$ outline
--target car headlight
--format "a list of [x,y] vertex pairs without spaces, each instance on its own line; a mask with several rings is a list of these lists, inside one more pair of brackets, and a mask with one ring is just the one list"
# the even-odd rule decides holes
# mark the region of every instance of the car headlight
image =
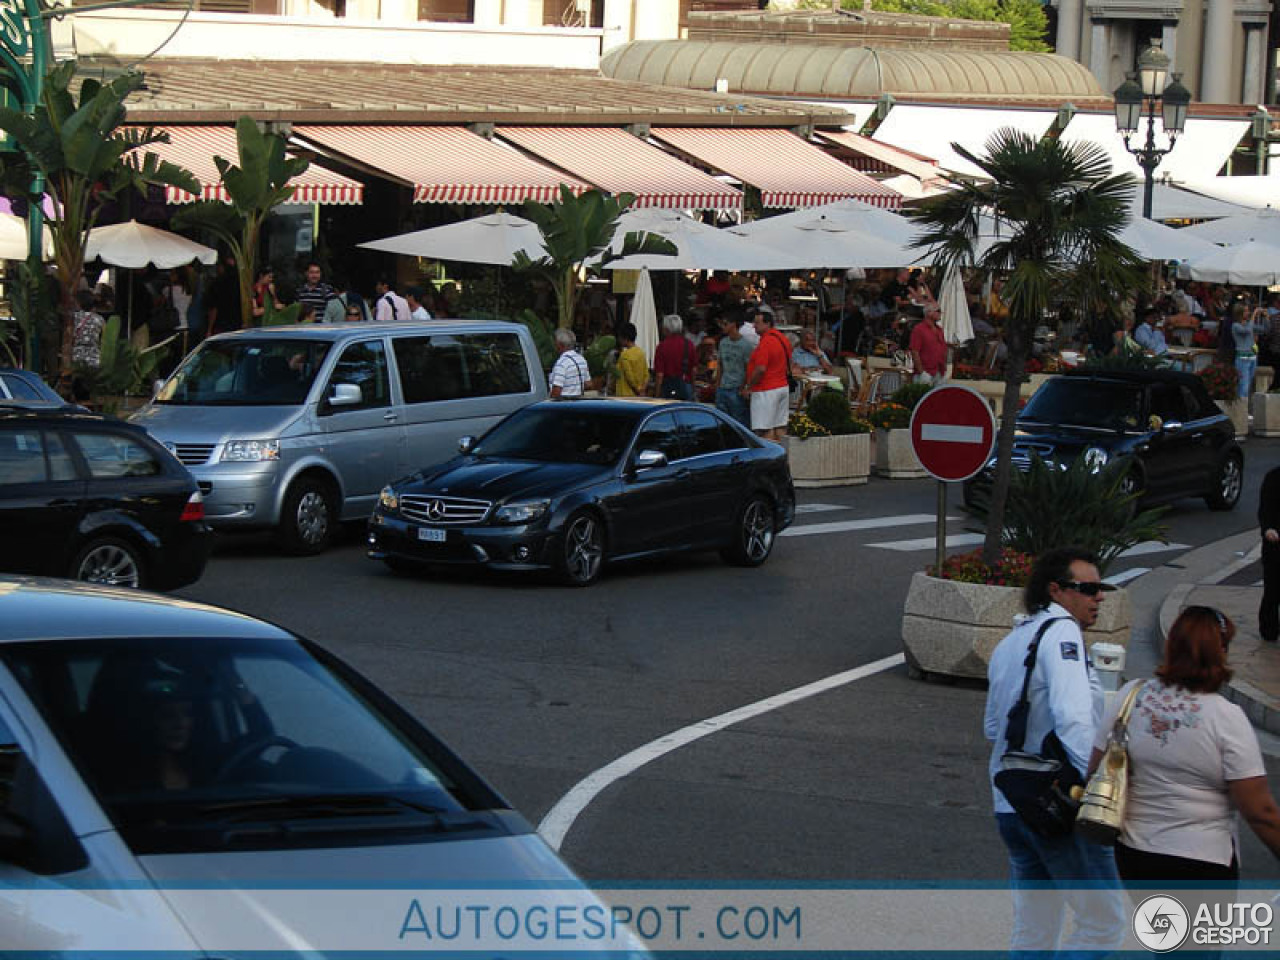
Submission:
[[1110,456],[1109,452],[1101,447],[1094,446],[1086,449],[1083,454],[1084,461],[1091,471],[1095,472],[1099,470],[1109,462]]
[[398,511],[399,503],[399,495],[392,487],[386,486],[380,491],[379,498],[379,507],[388,512],[394,512]]
[[498,508],[494,514],[494,522],[512,524],[526,524],[532,522],[545,514],[549,508],[550,500],[543,500],[510,503]]
[[224,447],[221,458],[224,461],[254,462],[261,461],[277,461],[280,457],[279,440],[236,440],[228,441]]

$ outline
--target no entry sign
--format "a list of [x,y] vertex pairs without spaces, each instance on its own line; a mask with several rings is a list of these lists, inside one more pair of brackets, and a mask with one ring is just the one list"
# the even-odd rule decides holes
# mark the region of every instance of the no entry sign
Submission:
[[939,481],[964,481],[978,472],[989,460],[995,437],[995,420],[987,401],[972,388],[949,385],[934,388],[923,397],[914,410],[910,425],[913,449],[923,468]]

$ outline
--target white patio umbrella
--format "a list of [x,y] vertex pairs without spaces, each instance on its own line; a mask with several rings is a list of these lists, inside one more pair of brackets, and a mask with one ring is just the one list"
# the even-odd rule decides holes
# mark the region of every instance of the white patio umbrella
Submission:
[[761,240],[789,254],[792,268],[809,268],[892,267],[914,262],[921,256],[921,251],[912,248],[911,243],[919,229],[903,216],[851,199],[816,208],[798,211],[729,228],[730,233]]
[[657,255],[636,255],[612,261],[605,265],[606,269],[701,270],[773,270],[790,269],[801,265],[786,251],[776,249],[769,243],[743,237],[702,223],[678,211],[648,208],[628,211],[620,217],[611,248],[616,253],[620,253],[628,233],[646,232],[660,236],[675,245],[677,253],[671,256]]
[[1230,245],[1236,245],[1256,241],[1280,247],[1280,211],[1268,207],[1238,214],[1184,228],[1184,233],[1209,242]]
[[[1152,220],[1190,219],[1208,219],[1226,217],[1244,212],[1247,208],[1184,189],[1172,183],[1156,181],[1153,191]],[[1142,217],[1143,195],[1143,183],[1134,177],[1135,190],[1131,202],[1131,213],[1136,218]]]
[[[1120,239],[1146,260],[1173,261],[1185,261],[1205,256],[1213,252],[1214,246],[1206,241],[1189,233],[1189,228],[1175,229],[1158,222],[1134,215],[1120,231]],[[994,219],[984,217],[981,223],[982,233],[976,246],[976,255],[983,255],[999,237],[999,230]]]
[[631,309],[630,320],[637,330],[636,345],[644,351],[648,364],[651,368],[659,339],[657,311],[649,272],[648,268],[642,268],[639,273],[634,297]]
[[824,220],[846,230],[870,232],[906,246],[920,229],[903,216],[856,199],[850,198],[821,206],[796,210],[789,213],[748,222],[728,229],[745,236],[767,236],[777,230]]
[[967,297],[960,269],[953,264],[945,273],[939,300],[944,337],[948,345],[957,346],[973,341],[974,335]]
[[185,265],[195,261],[210,265],[216,262],[218,251],[176,234],[131,220],[123,223],[97,227],[90,231],[85,253],[86,262],[101,259],[110,265],[135,269],[153,265],[158,268],[167,269]]
[[[0,213],[0,260],[26,260],[28,252],[28,241],[27,220],[10,213]],[[52,242],[46,225],[43,230],[42,259],[48,260],[52,254]]]
[[536,260],[545,254],[540,232],[532,221],[504,212],[498,212],[472,219],[359,244],[361,248],[404,255],[451,261],[509,266],[519,251]]
[[1217,283],[1268,286],[1280,282],[1280,247],[1259,241],[1251,240],[1237,245],[1219,248],[1207,255],[1188,262],[1185,266],[1185,272],[1191,279]]

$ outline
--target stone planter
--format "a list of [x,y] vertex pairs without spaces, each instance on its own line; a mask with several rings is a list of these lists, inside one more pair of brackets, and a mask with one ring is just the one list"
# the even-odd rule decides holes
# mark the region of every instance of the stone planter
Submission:
[[911,442],[911,433],[909,427],[889,430],[877,430],[875,434],[875,451],[874,468],[876,475],[891,478],[914,478],[928,476],[915,454]]
[[[1023,611],[1021,588],[972,584],[936,578],[917,572],[913,577],[905,605],[902,626],[904,650],[909,670],[917,676],[930,674],[985,679],[991,652],[1012,627],[1015,616]],[[1100,606],[1098,623],[1085,633],[1087,645],[1104,642],[1127,647],[1132,619],[1131,607],[1127,590],[1120,589],[1108,594]]]
[[1247,398],[1237,398],[1229,402],[1215,401],[1217,405],[1232,421],[1237,439],[1242,439],[1248,434],[1248,420],[1249,408]]
[[841,436],[801,439],[791,436],[784,437],[794,484],[797,488],[811,488],[863,484],[867,482],[870,471],[870,434],[852,434]]
[[1250,399],[1250,409],[1252,417],[1251,428],[1251,434],[1262,437],[1271,437],[1280,436],[1280,394],[1260,393],[1254,393]]

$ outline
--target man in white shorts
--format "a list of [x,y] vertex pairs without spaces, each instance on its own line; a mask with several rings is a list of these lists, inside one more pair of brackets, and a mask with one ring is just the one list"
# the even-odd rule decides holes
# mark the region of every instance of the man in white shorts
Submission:
[[741,395],[750,397],[751,428],[761,437],[780,442],[785,432],[789,414],[789,389],[787,375],[791,361],[791,344],[785,335],[775,329],[772,313],[756,312],[752,324],[759,337],[759,342],[748,360],[747,379],[740,391]]

